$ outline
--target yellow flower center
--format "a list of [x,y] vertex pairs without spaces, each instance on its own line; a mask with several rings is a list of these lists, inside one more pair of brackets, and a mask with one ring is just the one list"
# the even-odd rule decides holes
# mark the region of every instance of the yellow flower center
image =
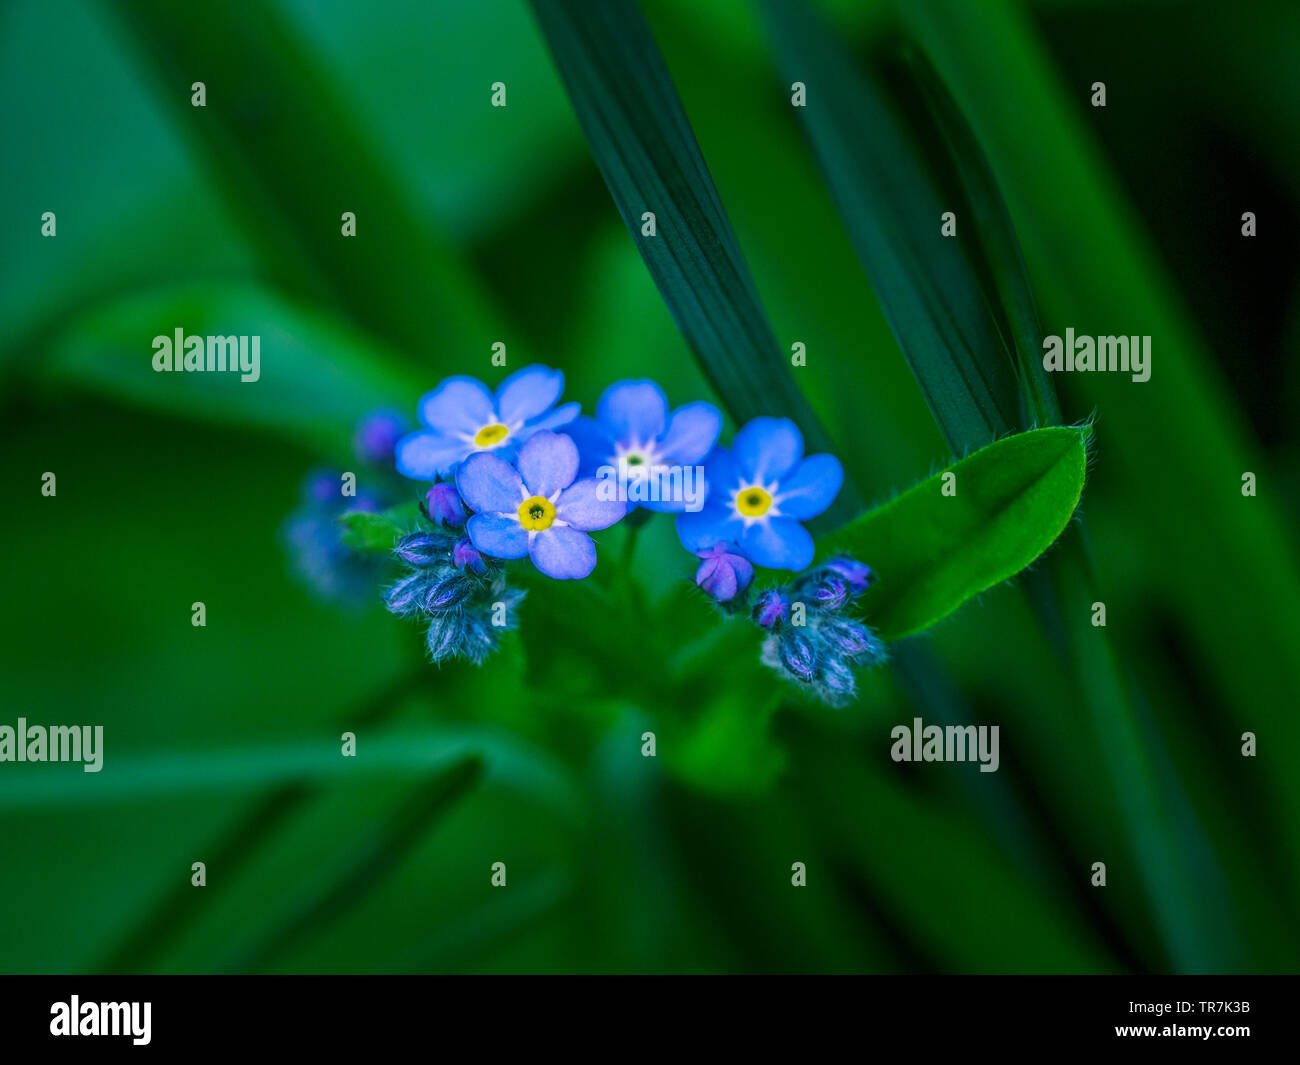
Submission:
[[499,443],[509,435],[508,427],[499,423],[486,426],[480,429],[474,437],[475,444],[481,447],[489,447]]
[[740,490],[736,498],[736,507],[740,514],[747,517],[757,517],[766,513],[772,504],[772,497],[765,489],[755,486]]
[[518,510],[520,521],[524,529],[532,531],[539,531],[548,529],[552,524],[555,518],[555,506],[543,496],[533,496],[523,501]]

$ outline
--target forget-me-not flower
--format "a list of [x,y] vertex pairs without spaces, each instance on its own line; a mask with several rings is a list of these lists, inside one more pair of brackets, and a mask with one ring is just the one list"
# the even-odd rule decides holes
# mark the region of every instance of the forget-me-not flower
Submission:
[[716,600],[723,603],[728,602],[746,589],[752,581],[754,571],[751,561],[731,551],[732,545],[720,543],[711,548],[696,553],[703,560],[697,571],[695,579],[697,585]]
[[[702,462],[716,443],[722,424],[721,413],[711,404],[700,400],[681,406],[670,413],[665,393],[651,380],[621,380],[609,386],[598,401],[595,418],[580,417],[563,430],[577,442],[581,457],[580,476],[591,476],[603,467],[613,470],[628,484],[629,510],[640,504],[657,511],[679,512],[687,508],[688,499],[670,497],[682,494],[667,490],[673,482],[661,472],[676,468],[683,471]],[[652,491],[649,483],[654,475],[659,477],[659,486]],[[687,483],[679,476],[677,484]]]
[[844,477],[839,461],[828,453],[803,457],[803,439],[797,427],[788,419],[757,417],[738,431],[730,450],[716,446],[704,464],[709,493],[700,512],[678,514],[676,521],[679,539],[688,550],[698,552],[721,542],[735,542],[754,564],[767,568],[799,571],[811,564],[815,551],[812,538],[801,523],[825,511],[838,493]]
[[590,575],[596,564],[595,546],[588,532],[610,527],[626,514],[626,504],[620,501],[601,498],[595,478],[578,479],[579,451],[570,437],[544,430],[535,432],[520,446],[514,467],[495,454],[474,453],[459,466],[455,483],[466,505],[475,512],[465,526],[474,547],[484,555],[504,559],[530,557],[538,570],[554,579],[579,579]]
[[564,386],[563,372],[540,365],[530,365],[508,376],[493,393],[477,379],[460,375],[448,377],[419,401],[418,414],[425,428],[404,436],[397,442],[395,458],[397,470],[409,479],[430,480],[451,474],[471,453],[496,452],[508,460],[533,433],[566,425],[578,415],[579,403],[568,403],[555,407]]

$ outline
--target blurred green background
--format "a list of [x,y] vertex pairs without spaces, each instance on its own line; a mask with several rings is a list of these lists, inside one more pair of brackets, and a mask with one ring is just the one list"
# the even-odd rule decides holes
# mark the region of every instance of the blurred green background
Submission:
[[[406,411],[446,373],[497,379],[490,346],[504,341],[512,369],[536,360],[559,368],[586,409],[618,377],[655,377],[676,405],[711,393],[601,182],[531,11],[521,0],[356,3],[297,0],[187,14],[169,4],[16,0],[0,8],[0,200],[5,206],[0,284],[6,532],[0,723],[103,724],[106,766],[0,764],[0,969],[7,971],[651,971],[1268,972],[1300,969],[1300,579],[1297,575],[1300,142],[1300,8],[1283,0],[1239,6],[1159,0],[817,5],[864,66],[919,48],[936,67],[986,155],[1019,237],[1046,333],[1151,334],[1152,377],[1056,375],[1066,420],[1097,416],[1096,457],[1083,504],[1116,683],[1050,618],[1090,616],[1092,596],[1057,573],[1054,607],[1029,580],[994,589],[863,679],[860,703],[840,712],[805,704],[756,665],[756,635],[718,625],[689,589],[690,564],[665,519],[648,525],[623,569],[625,529],[610,530],[590,587],[533,586],[520,635],[483,668],[425,666],[420,633],[372,604],[350,609],[320,601],[293,576],[281,533],[311,467],[347,468],[357,420],[383,405]],[[868,499],[884,500],[952,458],[893,336],[800,130],[757,10],[746,0],[649,0],[643,4],[781,346],[808,345],[797,381]],[[261,382],[151,372],[151,337],[175,329],[263,336]],[[1001,726],[1001,769],[890,762],[890,729],[913,718]],[[358,758],[339,758],[342,731],[358,733]],[[205,81],[209,107],[190,107],[191,82]],[[357,213],[357,238],[339,236],[341,212]],[[1087,105],[1097,80],[1107,82],[1107,108]],[[193,861],[207,863],[207,887],[189,886]],[[507,84],[508,107],[488,106],[495,81]],[[42,212],[57,213],[57,237],[40,236]],[[807,864],[807,888],[791,887],[791,863]],[[641,757],[643,731],[656,732],[658,757]],[[1240,236],[1245,210],[1257,213],[1259,236]],[[1242,732],[1258,736],[1258,757],[1241,757]],[[40,495],[42,472],[57,473],[57,497]],[[1242,472],[1258,475],[1258,496],[1241,496]],[[206,603],[207,627],[190,625],[193,601]]]

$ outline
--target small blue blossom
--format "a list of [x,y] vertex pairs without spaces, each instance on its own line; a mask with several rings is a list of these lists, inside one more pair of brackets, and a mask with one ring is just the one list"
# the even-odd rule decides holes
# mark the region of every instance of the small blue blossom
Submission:
[[451,475],[469,455],[481,452],[494,452],[504,459],[512,458],[520,445],[538,430],[559,428],[576,418],[580,405],[574,402],[555,407],[564,386],[563,372],[532,364],[508,376],[493,393],[477,379],[460,375],[449,377],[420,400],[418,414],[425,428],[404,436],[397,443],[395,456],[398,472],[411,479],[428,480]]
[[455,527],[460,527],[465,524],[467,516],[464,506],[454,485],[449,482],[440,482],[433,485],[426,494],[426,513],[430,520],[440,525]]
[[698,557],[704,560],[698,568],[695,579],[697,585],[719,602],[726,602],[733,599],[747,588],[753,579],[753,565],[741,555],[732,552],[734,545],[720,543],[704,551],[697,552]]
[[608,387],[598,401],[595,418],[579,417],[563,431],[577,442],[581,456],[580,477],[592,476],[602,469],[616,470],[620,483],[627,482],[630,510],[641,504],[655,511],[682,512],[689,502],[672,489],[672,470],[683,470],[701,463],[715,445],[722,426],[721,413],[711,404],[701,401],[689,403],[669,413],[667,398],[658,384],[649,380],[622,380]]
[[759,595],[751,616],[756,624],[765,629],[772,629],[780,626],[787,620],[790,605],[788,596],[779,589],[769,589]]
[[596,564],[595,546],[588,533],[611,526],[626,514],[626,503],[604,497],[596,478],[578,479],[579,456],[576,444],[567,436],[543,430],[534,433],[519,449],[515,467],[493,454],[479,453],[469,456],[456,473],[456,484],[463,500],[474,512],[465,526],[474,547],[484,555],[507,560],[529,556],[538,570],[554,579],[580,579],[590,575]]
[[856,595],[866,590],[874,580],[874,575],[871,567],[850,557],[841,555],[826,561],[825,567],[848,582],[852,594]]
[[462,538],[454,545],[452,557],[453,564],[458,568],[468,568],[481,575],[486,571],[486,564],[482,556],[474,547],[471,541],[467,538]]
[[395,449],[398,440],[408,431],[409,424],[406,418],[394,411],[379,411],[365,418],[357,428],[354,440],[354,448],[357,455],[362,461],[375,465],[392,465]]
[[342,474],[331,471],[315,471],[306,478],[303,491],[304,503],[286,519],[282,532],[296,574],[323,600],[359,604],[372,596],[374,583],[379,578],[380,564],[374,557],[356,553],[342,541],[343,530],[336,520],[345,512],[359,510],[378,512],[381,508],[380,500],[364,491],[352,496],[342,495]]
[[718,542],[735,542],[754,564],[768,568],[797,571],[809,566],[815,554],[813,540],[801,523],[822,513],[836,497],[844,479],[841,464],[827,453],[804,457],[802,436],[793,421],[759,416],[744,426],[736,435],[731,450],[716,446],[704,464],[709,493],[701,511],[676,516],[678,536],[685,548],[694,552]]

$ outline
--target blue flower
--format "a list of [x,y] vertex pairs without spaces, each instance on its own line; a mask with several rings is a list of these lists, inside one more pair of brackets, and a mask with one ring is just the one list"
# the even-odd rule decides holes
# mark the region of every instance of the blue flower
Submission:
[[734,545],[720,543],[705,551],[696,552],[704,560],[699,567],[695,578],[697,585],[719,602],[726,602],[733,599],[747,588],[753,577],[753,566],[747,559],[730,551]]
[[770,589],[760,594],[752,612],[752,617],[756,624],[765,629],[772,629],[783,625],[789,613],[790,603],[788,596],[779,589]]
[[455,486],[449,482],[440,482],[433,485],[426,494],[425,510],[430,520],[439,525],[458,527],[464,525],[466,520],[466,512]]
[[507,560],[529,556],[538,570],[555,579],[581,579],[590,574],[596,565],[595,545],[587,532],[608,528],[625,515],[625,503],[608,498],[594,478],[578,480],[579,453],[570,437],[544,430],[534,433],[519,449],[515,468],[495,454],[478,453],[470,456],[458,469],[455,482],[465,504],[475,511],[465,527],[474,547],[484,555]]
[[379,411],[368,416],[358,425],[354,438],[354,448],[357,455],[362,461],[377,465],[387,465],[393,462],[396,443],[408,429],[409,421],[395,411]]
[[679,538],[687,549],[695,552],[721,542],[735,542],[754,564],[768,568],[798,571],[810,565],[814,555],[813,539],[800,523],[821,513],[832,503],[843,482],[843,471],[838,459],[826,453],[803,458],[803,440],[797,427],[787,419],[759,417],[746,424],[736,435],[731,450],[716,446],[704,464],[708,490],[704,507],[699,512],[679,514],[676,521]]
[[420,421],[427,427],[400,438],[395,449],[396,468],[405,476],[420,481],[450,475],[470,454],[493,451],[508,460],[535,431],[565,426],[577,416],[580,404],[570,403],[555,407],[564,385],[563,372],[532,364],[506,377],[494,394],[476,378],[458,375],[447,378],[434,390],[421,398],[418,410]]
[[673,488],[672,468],[683,471],[676,485],[685,485],[685,469],[701,463],[716,443],[722,424],[721,413],[708,402],[696,401],[669,412],[666,396],[655,382],[647,380],[622,380],[606,388],[597,405],[596,418],[580,417],[563,431],[578,443],[581,459],[580,476],[591,476],[604,466],[617,472],[621,483],[626,481],[630,510],[641,504],[655,511],[681,512],[688,505],[681,492]]
[[322,600],[349,603],[360,603],[370,598],[380,571],[381,560],[352,551],[342,540],[343,529],[337,522],[338,517],[348,511],[360,510],[378,512],[381,508],[381,500],[364,491],[354,497],[342,495],[340,473],[327,471],[316,471],[308,476],[304,485],[304,503],[286,519],[283,530],[293,566],[299,576]]
[[834,557],[827,561],[826,568],[833,571],[849,583],[852,593],[856,595],[866,590],[874,581],[874,573],[869,566],[850,557],[841,555]]

